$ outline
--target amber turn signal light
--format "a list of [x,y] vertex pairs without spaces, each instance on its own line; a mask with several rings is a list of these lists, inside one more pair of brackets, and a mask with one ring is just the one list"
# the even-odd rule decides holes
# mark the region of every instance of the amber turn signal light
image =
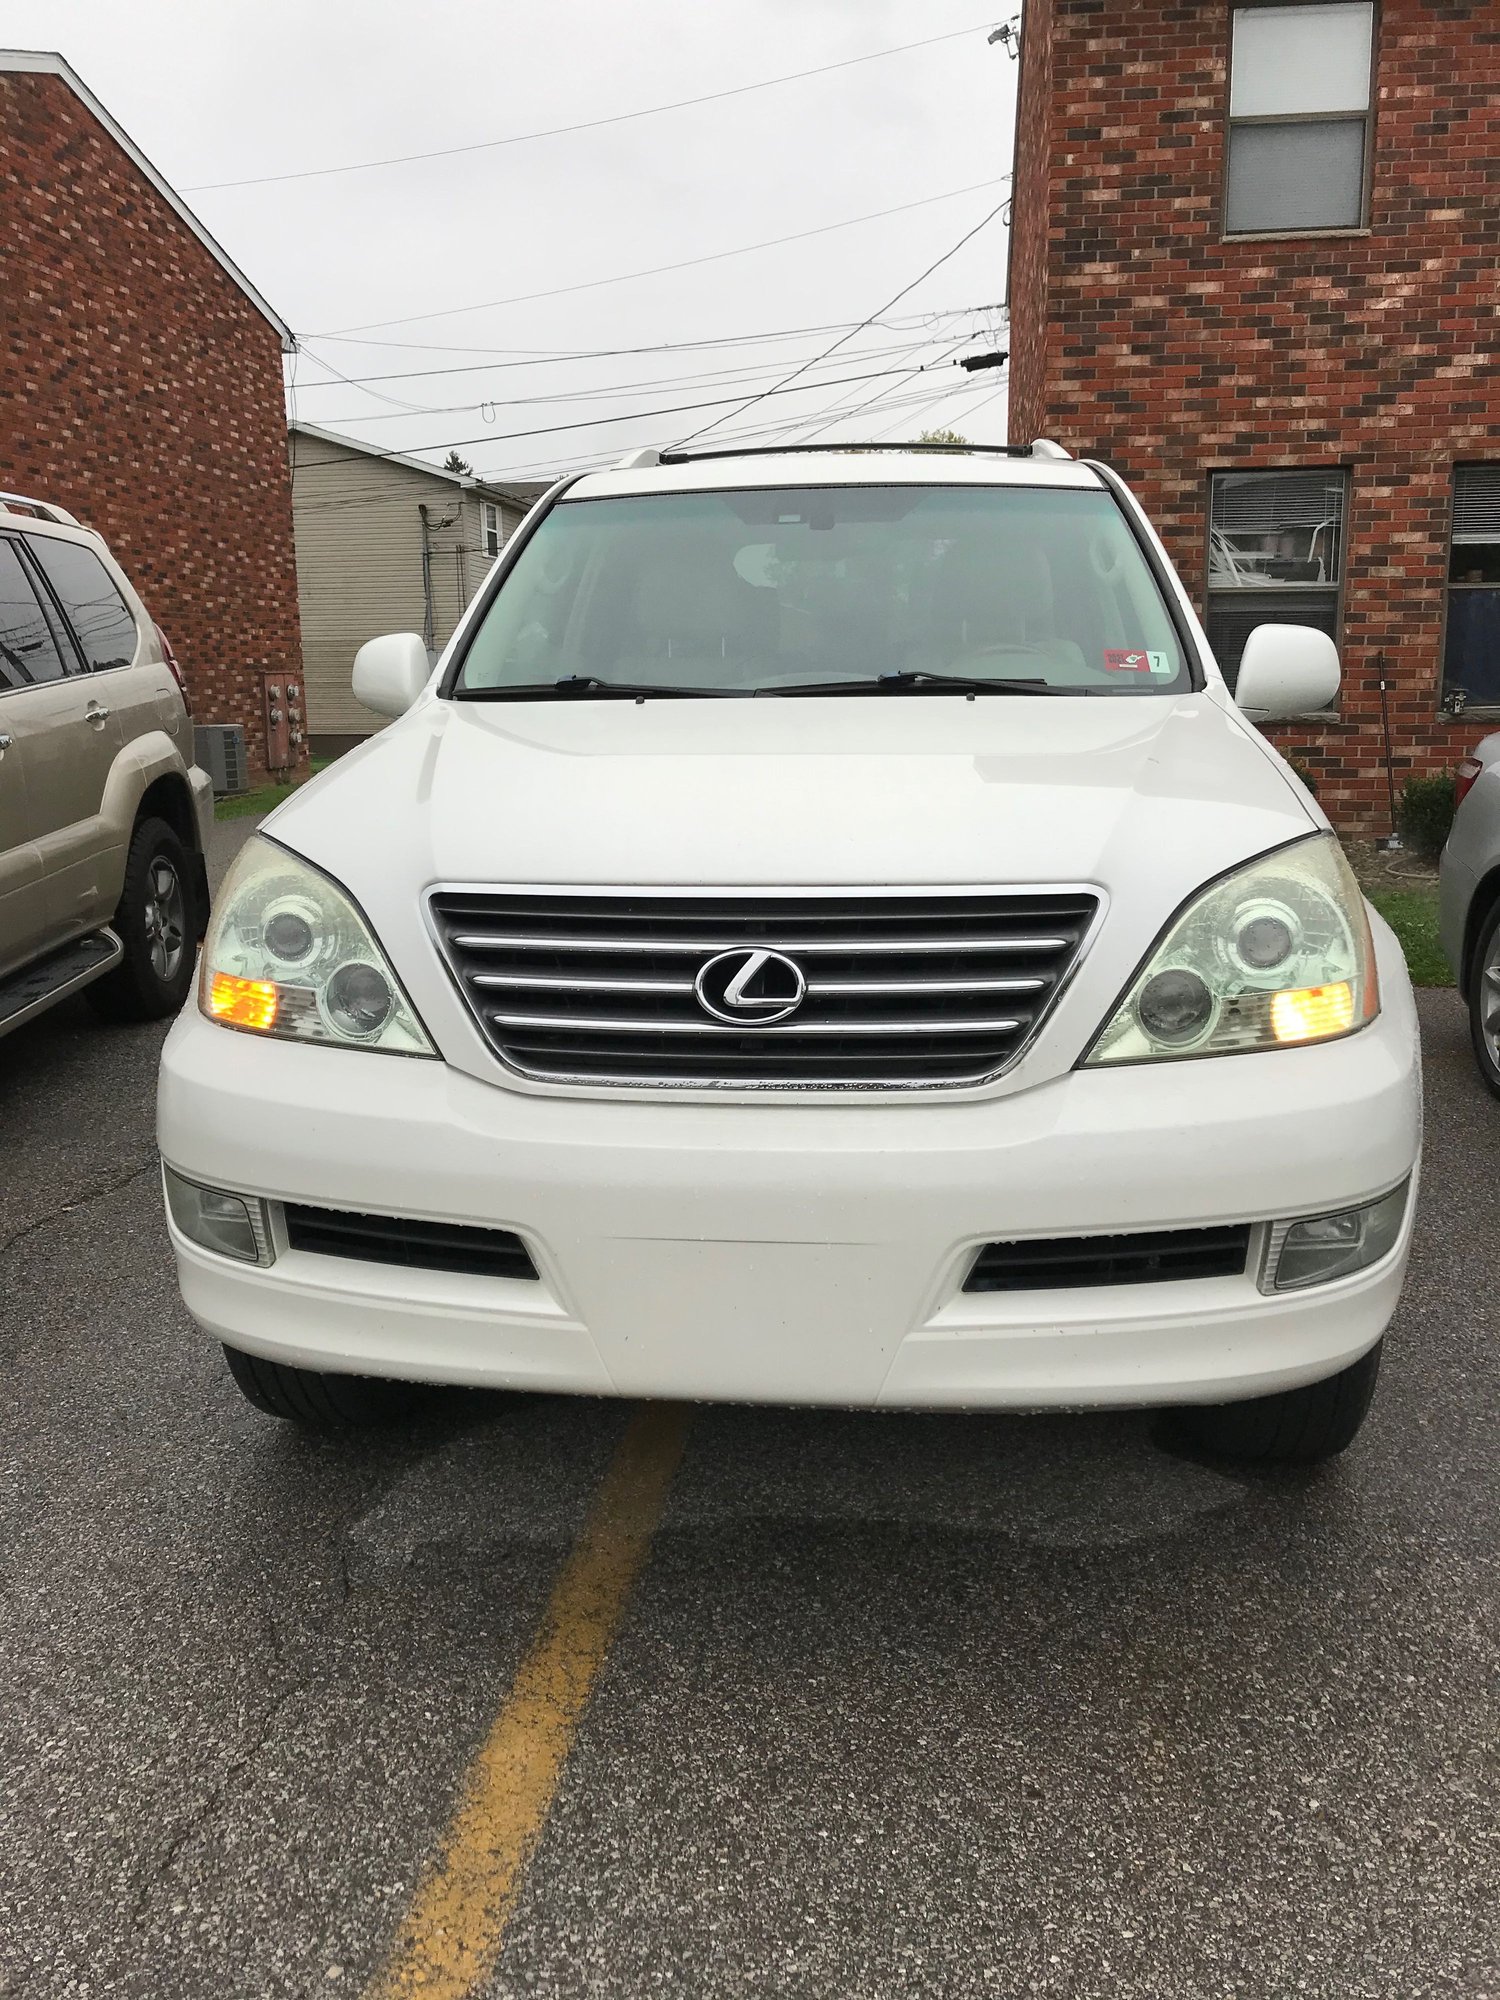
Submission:
[[264,1032],[270,1031],[276,1022],[279,1004],[278,986],[273,982],[243,978],[215,971],[209,987],[207,1011],[214,1019],[228,1025]]
[[1286,1044],[1326,1039],[1346,1032],[1354,1026],[1354,994],[1348,981],[1321,986],[1280,991],[1272,997],[1270,1013],[1271,1026],[1278,1042]]

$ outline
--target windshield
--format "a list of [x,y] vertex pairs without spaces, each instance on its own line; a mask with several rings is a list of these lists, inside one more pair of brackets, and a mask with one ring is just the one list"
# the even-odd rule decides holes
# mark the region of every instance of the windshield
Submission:
[[1106,491],[903,485],[722,491],[559,502],[539,524],[470,640],[454,692],[461,696],[570,691],[781,693],[884,687],[893,691],[962,692],[1064,692],[1132,696],[1180,692],[1192,683],[1174,627],[1155,579],[1117,503]]

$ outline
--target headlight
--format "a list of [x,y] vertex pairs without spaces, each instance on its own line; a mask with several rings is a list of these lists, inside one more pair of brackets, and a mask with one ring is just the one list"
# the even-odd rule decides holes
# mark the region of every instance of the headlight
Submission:
[[237,857],[216,903],[203,954],[199,992],[200,1011],[219,1024],[274,1037],[424,1057],[436,1053],[366,923],[346,893],[314,867],[264,838],[253,836]]
[[1178,1059],[1299,1045],[1343,1036],[1373,1019],[1380,1009],[1373,946],[1361,893],[1333,834],[1320,834],[1258,860],[1205,889],[1170,926],[1087,1057],[1087,1064]]

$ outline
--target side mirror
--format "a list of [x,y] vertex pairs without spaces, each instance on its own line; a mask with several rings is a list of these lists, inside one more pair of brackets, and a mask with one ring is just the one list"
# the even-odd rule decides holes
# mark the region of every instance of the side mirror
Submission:
[[1252,629],[1243,653],[1234,695],[1238,707],[1253,720],[1282,720],[1324,709],[1335,699],[1342,681],[1338,649],[1329,636],[1311,627],[1267,624]]
[[354,659],[352,682],[354,695],[360,703],[379,714],[397,718],[406,712],[417,700],[432,672],[425,644],[417,634],[407,632],[381,636],[364,643]]

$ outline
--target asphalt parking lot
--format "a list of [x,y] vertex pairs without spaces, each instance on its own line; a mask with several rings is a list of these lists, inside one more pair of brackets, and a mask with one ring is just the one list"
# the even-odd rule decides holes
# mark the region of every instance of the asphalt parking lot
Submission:
[[[1149,1417],[905,1417],[710,1409],[693,1412],[650,1553],[628,1598],[481,1991],[492,1995],[1107,1996],[1112,2000],[1311,1995],[1347,2000],[1500,1997],[1500,1648],[1496,1614],[1500,1110],[1476,1085],[1454,995],[1423,994],[1430,1141],[1419,1243],[1374,1417],[1347,1460],[1312,1476],[1238,1477],[1161,1451]],[[310,1443],[251,1411],[178,1305],[159,1209],[151,1117],[158,1029],[103,1030],[78,1005],[0,1043],[0,1468],[0,1993],[32,1996],[294,1996],[378,1990],[415,1887],[445,1832],[631,1414],[610,1404],[450,1396],[394,1437],[351,1444]]]

